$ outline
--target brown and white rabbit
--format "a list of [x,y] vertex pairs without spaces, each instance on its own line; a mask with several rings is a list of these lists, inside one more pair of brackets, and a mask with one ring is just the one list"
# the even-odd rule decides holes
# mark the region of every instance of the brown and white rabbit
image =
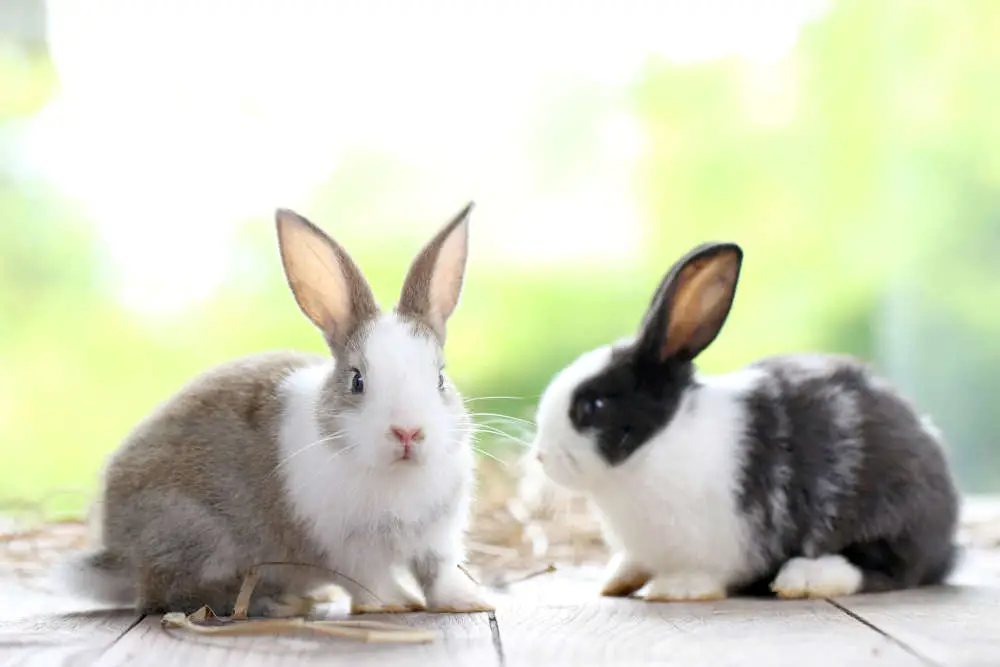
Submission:
[[[190,611],[207,604],[220,614],[230,612],[245,573],[257,562],[296,562],[330,568],[343,576],[327,577],[318,569],[266,567],[249,613],[259,616],[299,615],[312,611],[309,591],[318,584],[335,583],[349,591],[354,612],[417,610],[468,612],[492,609],[487,596],[460,568],[474,476],[471,422],[459,394],[444,373],[445,324],[459,300],[467,258],[469,204],[424,247],[410,266],[395,310],[381,313],[365,278],[345,250],[316,226],[291,211],[278,210],[276,220],[280,253],[287,281],[300,308],[324,336],[334,357],[292,352],[268,352],[227,363],[198,376],[138,425],[106,464],[99,510],[102,519],[99,548],[63,565],[61,571],[80,592],[115,602],[134,604],[143,612]],[[398,575],[412,573],[423,595],[408,590]]]
[[743,258],[742,249],[731,242],[697,246],[677,262],[661,282],[635,338],[589,351],[556,375],[540,399],[534,449],[547,476],[560,485],[583,492],[596,508],[614,553],[603,595],[628,596],[650,583],[645,598],[651,600],[719,599],[730,594],[773,592],[784,598],[836,596],[937,584],[946,579],[956,560],[957,493],[937,431],[901,396],[858,361],[842,356],[812,354],[772,356],[729,374],[710,377],[698,375],[692,361],[715,339],[731,308]]

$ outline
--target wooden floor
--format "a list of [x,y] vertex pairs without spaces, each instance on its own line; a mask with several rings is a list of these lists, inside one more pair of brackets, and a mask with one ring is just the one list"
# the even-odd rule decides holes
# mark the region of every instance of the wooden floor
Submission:
[[963,568],[948,587],[835,600],[793,601],[735,599],[717,603],[651,604],[636,600],[602,599],[595,594],[600,572],[596,569],[559,570],[512,585],[500,598],[496,614],[452,615],[404,614],[384,619],[437,631],[440,639],[428,645],[368,645],[349,640],[313,637],[205,637],[162,627],[160,617],[141,617],[126,611],[88,610],[80,602],[57,597],[13,580],[0,581],[0,666],[31,665],[194,667],[229,664],[253,667],[268,665],[468,665],[478,667],[489,665],[784,665],[795,666],[902,665],[999,666],[1000,662],[1000,552],[970,551]]

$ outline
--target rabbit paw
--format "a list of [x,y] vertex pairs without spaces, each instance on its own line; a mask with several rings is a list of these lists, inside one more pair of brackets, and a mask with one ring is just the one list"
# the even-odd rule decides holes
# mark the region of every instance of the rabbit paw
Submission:
[[456,566],[455,568],[442,571],[433,588],[428,594],[428,611],[436,613],[471,613],[495,611],[495,606],[484,589]]
[[370,591],[357,591],[352,595],[351,614],[386,613],[405,613],[425,610],[426,606],[422,599],[394,580],[391,584],[386,586],[384,591],[379,591],[377,596]]
[[701,573],[687,573],[661,576],[655,577],[644,598],[648,602],[682,602],[723,600],[726,596],[726,586],[712,575]]
[[624,554],[618,554],[611,561],[607,569],[607,577],[600,592],[601,596],[612,597],[626,597],[635,593],[649,582],[651,575],[641,567],[627,558]]
[[251,607],[249,615],[273,618],[283,618],[306,617],[313,615],[317,606],[323,602],[318,598],[290,593],[286,593],[278,596],[262,598]]
[[823,598],[851,595],[860,590],[863,580],[862,572],[841,555],[826,555],[815,559],[803,558],[793,558],[784,564],[770,587],[777,596],[784,599]]

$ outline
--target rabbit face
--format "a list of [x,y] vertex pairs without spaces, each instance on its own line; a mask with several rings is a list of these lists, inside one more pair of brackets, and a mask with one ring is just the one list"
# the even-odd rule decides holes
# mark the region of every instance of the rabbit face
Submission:
[[598,483],[608,465],[599,457],[599,451],[589,433],[574,426],[571,416],[578,387],[605,369],[611,356],[611,347],[602,347],[584,354],[557,374],[546,388],[540,399],[536,421],[537,429],[532,448],[546,475],[558,484],[574,490],[585,490]]
[[359,331],[356,344],[347,348],[327,383],[324,404],[328,407],[320,422],[331,439],[329,445],[340,456],[351,457],[367,469],[407,469],[417,466],[443,463],[468,441],[470,422],[460,395],[445,375],[443,351],[432,333],[419,322],[391,313],[382,315]]

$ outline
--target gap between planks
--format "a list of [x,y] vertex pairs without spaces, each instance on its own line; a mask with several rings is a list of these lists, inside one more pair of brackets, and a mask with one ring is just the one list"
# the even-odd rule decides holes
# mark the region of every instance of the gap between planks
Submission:
[[844,606],[834,599],[826,598],[825,601],[836,609],[890,641],[895,643],[902,649],[925,663],[934,667],[945,667],[941,664],[924,655],[913,647],[850,609]]
[[965,570],[948,586],[830,600],[784,601],[738,598],[718,602],[652,604],[637,600],[598,599],[596,592],[602,576],[600,568],[584,568],[514,585],[513,605],[498,610],[508,664],[584,665],[633,664],[750,664],[760,662],[772,665],[885,665],[969,667],[995,667],[1000,648],[1000,580],[993,569]]
[[[979,585],[967,569],[956,586],[834,600],[790,601],[732,599],[718,603],[650,604],[634,600],[612,600],[596,596],[602,568],[562,570],[514,584],[500,599],[496,613],[465,615],[418,614],[382,617],[418,627],[438,629],[442,636],[436,643],[424,646],[372,646],[346,641],[276,637],[207,638],[161,628],[159,615],[144,618],[128,613],[61,614],[62,608],[49,602],[44,613],[7,626],[0,640],[0,665],[51,664],[58,654],[72,659],[61,664],[95,664],[103,666],[217,664],[234,658],[251,665],[307,665],[344,657],[354,664],[440,665],[493,664],[512,667],[521,665],[696,664],[703,661],[735,665],[761,661],[771,665],[829,664],[972,667],[994,665],[1000,646],[995,619],[1000,617],[1000,590],[995,569],[985,555],[978,561],[991,585]],[[8,598],[28,602],[23,595]]]

